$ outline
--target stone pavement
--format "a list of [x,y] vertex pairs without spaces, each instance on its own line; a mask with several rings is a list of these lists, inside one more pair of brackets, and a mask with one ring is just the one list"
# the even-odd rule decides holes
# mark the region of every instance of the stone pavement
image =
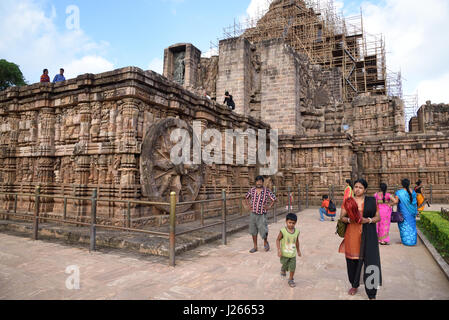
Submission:
[[[168,261],[165,257],[144,256],[114,249],[103,250],[91,254],[86,247],[71,247],[58,243],[33,240],[0,232],[0,299],[184,299],[188,300],[209,299],[253,300],[292,299],[356,300],[367,299],[363,286],[359,287],[359,293],[353,297],[346,295],[349,287],[344,256],[337,252],[341,239],[335,233],[335,221],[319,222],[318,208],[304,210],[299,214],[300,242],[303,257],[297,259],[296,288],[290,288],[279,275],[280,265],[275,248],[275,240],[280,229],[285,224],[282,220],[270,226],[269,240],[272,248],[271,252],[264,252],[260,241],[260,251],[254,254],[247,253],[252,244],[250,236],[244,231],[228,237],[228,245],[223,247],[218,240],[177,256],[177,265],[174,269],[167,266]],[[393,224],[391,228],[392,245],[381,247],[381,260],[384,283],[378,294],[378,299],[390,300],[395,299],[449,299],[449,282],[420,240],[416,247],[406,247],[399,244],[400,240],[397,225]],[[66,280],[71,275],[65,273],[66,268],[72,265],[78,266],[80,271],[80,290],[70,290],[66,288]]]
[[[161,226],[151,226],[137,227],[140,229],[165,233],[166,237],[135,232],[112,230],[97,226],[96,237],[96,248],[112,248],[144,254],[164,256],[169,257],[169,239],[168,241],[169,227],[168,223]],[[176,225],[176,243],[175,247],[176,255],[213,241],[222,239],[222,224],[213,225],[222,221],[221,216],[208,217],[204,219],[204,228],[195,231],[191,231],[202,226],[199,220],[181,223]],[[85,226],[78,227],[71,224],[57,224],[50,222],[40,221],[38,236],[39,240],[44,240],[59,241],[69,245],[90,245],[90,228]],[[7,232],[11,234],[27,237],[32,237],[33,233],[33,224],[31,221],[5,220],[0,220],[0,232]],[[234,213],[227,216],[226,230],[227,236],[248,229],[249,216],[247,212],[242,215]],[[277,219],[286,214],[288,208],[277,208],[276,213]],[[271,222],[273,218],[273,210],[268,215]],[[182,233],[190,230],[190,232],[183,234]]]

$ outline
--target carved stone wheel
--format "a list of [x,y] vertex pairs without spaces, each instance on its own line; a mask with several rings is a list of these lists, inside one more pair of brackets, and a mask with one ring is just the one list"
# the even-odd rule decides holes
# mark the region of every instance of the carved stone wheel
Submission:
[[[141,155],[140,166],[142,189],[144,195],[148,197],[150,201],[159,202],[170,202],[170,192],[175,191],[177,195],[177,202],[182,202],[195,201],[203,182],[204,170],[204,164],[199,165],[191,164],[182,164],[176,165],[171,161],[170,156],[171,150],[178,142],[171,142],[170,137],[174,129],[183,129],[189,132],[190,142],[190,153],[193,153],[193,139],[197,140],[193,134],[193,130],[191,126],[183,120],[175,118],[167,118],[157,122],[150,127],[143,142]],[[177,207],[177,212],[185,212],[193,205],[182,205]],[[158,209],[169,212],[169,206],[161,205],[156,205]]]

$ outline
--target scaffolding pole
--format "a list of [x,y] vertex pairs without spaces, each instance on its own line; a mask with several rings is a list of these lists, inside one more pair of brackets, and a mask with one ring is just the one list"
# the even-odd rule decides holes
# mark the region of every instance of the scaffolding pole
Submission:
[[[351,101],[359,93],[369,92],[373,94],[388,94],[387,82],[385,42],[382,35],[372,35],[365,33],[363,25],[363,13],[360,9],[360,16],[346,17],[336,11],[333,0],[328,0],[327,5],[321,8],[319,0],[281,0],[273,1],[267,0],[267,9],[263,10],[256,16],[234,24],[224,29],[223,39],[239,37],[244,37],[252,43],[258,43],[265,40],[282,39],[296,51],[307,55],[311,64],[321,65],[325,71],[340,68],[343,93],[342,101]],[[395,85],[392,81],[390,88]]]

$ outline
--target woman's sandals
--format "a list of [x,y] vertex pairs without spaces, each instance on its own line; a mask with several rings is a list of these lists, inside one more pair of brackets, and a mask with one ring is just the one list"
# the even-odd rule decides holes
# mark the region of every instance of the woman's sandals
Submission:
[[348,292],[349,295],[354,296],[357,292],[358,289],[356,288],[351,288]]

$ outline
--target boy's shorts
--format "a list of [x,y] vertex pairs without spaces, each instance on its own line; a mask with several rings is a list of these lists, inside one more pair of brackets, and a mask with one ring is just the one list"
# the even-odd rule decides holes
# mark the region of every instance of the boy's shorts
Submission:
[[266,239],[268,234],[268,223],[267,219],[266,214],[258,215],[253,213],[252,212],[250,216],[249,229],[249,233],[254,236],[255,236],[259,233],[262,238],[262,239]]
[[282,265],[282,269],[283,271],[287,271],[294,272],[296,268],[296,256],[292,258],[290,258],[282,256],[280,259],[280,261]]

